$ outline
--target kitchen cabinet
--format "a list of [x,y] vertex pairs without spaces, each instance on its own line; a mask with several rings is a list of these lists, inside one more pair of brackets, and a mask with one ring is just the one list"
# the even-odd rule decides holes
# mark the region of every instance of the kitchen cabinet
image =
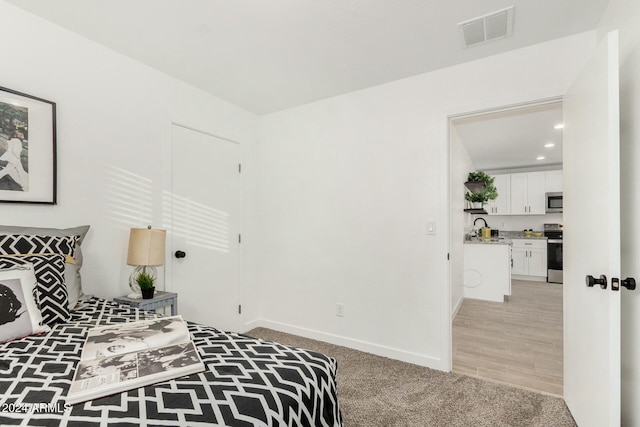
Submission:
[[[515,276],[532,276],[538,280],[542,279],[546,280],[547,270],[547,241],[544,239],[512,239],[512,256],[513,264],[511,273]],[[528,277],[524,279],[530,279]]]
[[511,254],[511,248],[509,244],[478,244],[464,243],[464,259],[464,297],[489,301],[504,302],[504,297],[511,294],[511,270],[510,266]]
[[494,200],[489,201],[487,210],[489,215],[506,215],[510,214],[510,174],[504,174],[502,175],[496,175],[492,176],[494,179],[494,185],[498,193],[498,197]]
[[563,170],[556,170],[554,171],[549,171],[545,172],[545,192],[562,192],[563,190],[562,184],[563,178]]
[[527,173],[518,173],[510,175],[510,213],[516,215],[545,215],[545,172],[529,172]]

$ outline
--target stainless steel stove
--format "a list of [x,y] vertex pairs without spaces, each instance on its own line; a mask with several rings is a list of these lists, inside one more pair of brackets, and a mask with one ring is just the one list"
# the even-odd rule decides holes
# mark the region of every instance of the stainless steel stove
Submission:
[[547,278],[547,282],[554,283],[563,283],[563,224],[544,224],[544,236],[547,237],[547,267],[548,271]]

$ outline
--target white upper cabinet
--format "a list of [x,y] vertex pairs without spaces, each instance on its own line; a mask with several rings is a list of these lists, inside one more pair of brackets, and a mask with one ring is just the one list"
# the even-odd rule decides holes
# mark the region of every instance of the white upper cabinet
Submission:
[[527,174],[528,181],[527,192],[528,198],[529,214],[540,214],[544,215],[546,213],[545,204],[545,172],[532,172]]
[[513,215],[524,215],[545,214],[545,194],[546,190],[545,183],[545,172],[530,172],[526,173],[510,174],[510,213]]
[[524,215],[528,214],[527,195],[527,173],[510,174],[510,186],[511,190],[510,207],[511,214],[520,215]]
[[553,171],[549,171],[545,172],[545,186],[546,192],[561,192],[564,190],[562,189],[563,171],[561,170],[557,170]]
[[505,174],[503,175],[498,175],[492,176],[494,179],[494,185],[498,193],[498,197],[494,200],[489,201],[487,210],[489,215],[510,215],[510,175]]

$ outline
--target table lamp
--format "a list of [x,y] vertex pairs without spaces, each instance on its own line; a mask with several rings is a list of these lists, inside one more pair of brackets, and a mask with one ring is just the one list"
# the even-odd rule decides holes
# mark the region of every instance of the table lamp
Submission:
[[129,240],[128,251],[127,264],[136,267],[131,274],[129,280],[129,284],[133,293],[128,296],[131,298],[142,298],[141,291],[136,279],[143,272],[149,274],[153,279],[157,279],[157,271],[155,267],[163,265],[165,254],[165,250],[166,230],[154,229],[149,226],[146,228],[131,228]]

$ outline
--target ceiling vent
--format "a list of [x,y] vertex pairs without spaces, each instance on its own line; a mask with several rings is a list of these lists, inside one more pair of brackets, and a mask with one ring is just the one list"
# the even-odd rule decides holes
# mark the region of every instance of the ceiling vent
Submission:
[[463,38],[463,43],[465,48],[481,44],[493,40],[504,38],[512,35],[514,7],[510,7],[493,12],[480,17],[465,21],[458,24],[460,30]]

